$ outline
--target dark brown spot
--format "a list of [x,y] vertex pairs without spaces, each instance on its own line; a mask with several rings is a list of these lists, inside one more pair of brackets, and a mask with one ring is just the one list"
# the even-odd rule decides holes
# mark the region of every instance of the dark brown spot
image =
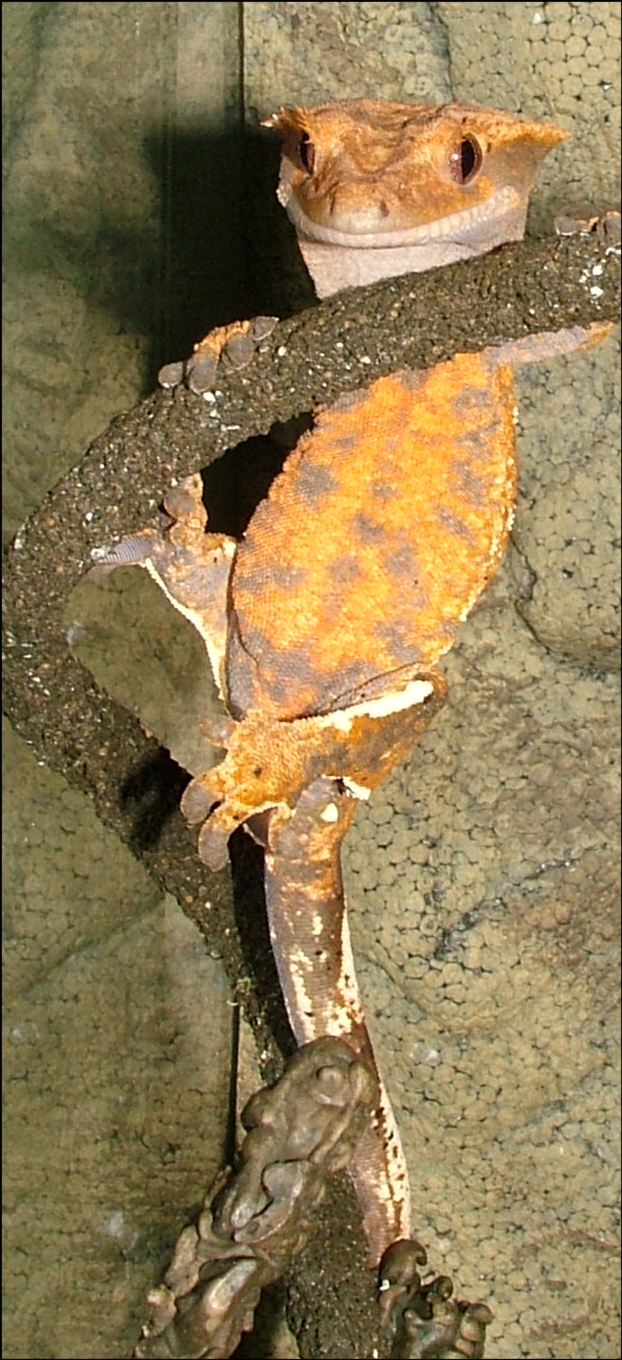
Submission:
[[487,485],[486,480],[479,477],[468,461],[453,459],[450,465],[450,471],[456,482],[459,493],[470,505],[478,509],[484,506],[487,498],[486,493]]
[[372,516],[360,511],[353,515],[351,521],[352,529],[355,539],[363,543],[374,543],[383,539],[385,535],[383,524],[377,522]]
[[374,481],[371,486],[371,492],[378,500],[385,501],[394,498],[397,493],[396,488],[388,483],[380,481]]
[[340,584],[347,584],[354,580],[361,575],[361,569],[357,560],[353,554],[346,554],[335,560],[332,567],[332,578]]
[[412,665],[421,659],[422,655],[420,647],[409,637],[404,637],[404,632],[400,625],[386,621],[375,623],[374,632],[394,661],[396,669],[401,666]]
[[475,541],[473,533],[470,527],[453,512],[446,507],[440,505],[436,512],[436,519],[442,526],[453,534],[465,539],[471,547],[475,548]]
[[296,475],[295,488],[298,496],[304,505],[314,508],[333,491],[338,488],[338,483],[327,468],[315,465],[309,459],[300,462]]

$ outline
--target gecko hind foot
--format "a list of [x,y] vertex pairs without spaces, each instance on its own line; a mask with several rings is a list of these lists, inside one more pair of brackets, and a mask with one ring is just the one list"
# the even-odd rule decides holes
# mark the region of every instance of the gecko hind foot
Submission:
[[424,1357],[440,1360],[462,1357],[466,1360],[482,1360],[484,1349],[486,1328],[492,1320],[492,1313],[486,1304],[453,1299],[453,1281],[444,1274],[423,1282],[418,1269],[428,1262],[425,1250],[417,1241],[404,1239],[393,1243],[385,1253],[380,1268],[379,1303],[382,1328],[391,1340],[391,1356],[398,1360],[420,1360]]

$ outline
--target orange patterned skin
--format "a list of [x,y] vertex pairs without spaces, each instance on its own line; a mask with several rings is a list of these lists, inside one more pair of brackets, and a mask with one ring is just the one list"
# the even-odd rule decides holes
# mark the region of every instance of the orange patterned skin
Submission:
[[[446,685],[436,666],[500,563],[511,526],[515,495],[513,366],[598,342],[608,326],[529,337],[419,371],[392,374],[316,413],[315,428],[299,442],[239,541],[209,533],[198,473],[171,489],[164,500],[172,522],[164,530],[147,529],[99,556],[99,570],[133,562],[145,566],[204,641],[226,714],[206,732],[226,752],[221,764],[191,780],[181,805],[190,823],[200,824],[199,854],[214,869],[225,863],[229,834],[244,822],[266,847],[266,890],[271,936],[292,1028],[299,1044],[326,1033],[344,1037],[363,1058],[372,1060],[353,970],[340,876],[339,847],[356,805],[410,749],[442,704]],[[319,292],[472,255],[522,235],[528,197],[538,161],[565,133],[495,112],[454,106],[435,109],[365,102],[283,111],[272,120],[285,137],[280,192]],[[374,1263],[395,1239],[409,1236],[408,1178],[394,1121],[379,1078],[379,1101],[367,1140],[352,1168]],[[228,342],[245,345],[249,334],[236,323],[201,341],[192,360],[197,392]]]
[[454,642],[458,625],[495,571],[505,546],[515,497],[515,469],[511,371],[493,354],[462,355],[427,372],[406,372],[379,379],[367,389],[348,395],[318,416],[313,432],[302,439],[255,514],[236,555],[232,583],[240,640],[229,657],[228,694],[239,711],[266,704],[283,720],[328,711],[353,703],[368,686],[407,667],[430,668]]

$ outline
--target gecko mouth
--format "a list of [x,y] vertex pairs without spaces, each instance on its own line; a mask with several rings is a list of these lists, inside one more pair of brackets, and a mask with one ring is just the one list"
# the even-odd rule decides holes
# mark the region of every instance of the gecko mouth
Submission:
[[348,231],[318,223],[309,217],[290,186],[283,183],[279,187],[278,195],[301,239],[348,249],[387,249],[404,247],[436,241],[451,241],[460,244],[469,242],[473,234],[481,230],[482,225],[503,222],[505,240],[511,239],[506,233],[509,219],[516,218],[517,233],[522,235],[526,207],[523,197],[512,187],[506,186],[496,191],[483,203],[473,205],[445,217],[400,230],[383,230],[361,218],[360,230]]

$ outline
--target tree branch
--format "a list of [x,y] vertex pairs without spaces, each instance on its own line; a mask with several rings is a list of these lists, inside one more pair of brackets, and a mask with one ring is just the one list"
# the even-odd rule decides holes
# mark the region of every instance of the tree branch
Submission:
[[[227,449],[290,418],[397,369],[427,367],[462,350],[475,350],[523,335],[617,318],[619,311],[619,258],[592,235],[514,244],[475,261],[346,292],[277,326],[246,370],[231,373],[209,401],[180,388],[156,392],[127,414],[121,416],[93,443],[80,464],[54,488],[20,531],[6,554],[4,577],[4,705],[7,715],[38,756],[93,798],[100,818],[135,848],[135,800],[127,796],[132,789],[138,796],[161,757],[157,745],[146,737],[139,724],[101,689],[70,652],[64,629],[64,613],[70,592],[91,564],[91,548],[115,541],[155,520],[156,507],[170,482],[210,463]],[[180,814],[173,810],[156,843],[140,845],[140,853],[151,873],[209,933],[209,920],[230,919],[229,871],[206,878]],[[238,943],[233,936],[226,966],[234,978],[244,971]],[[171,795],[176,804],[183,780]]]

